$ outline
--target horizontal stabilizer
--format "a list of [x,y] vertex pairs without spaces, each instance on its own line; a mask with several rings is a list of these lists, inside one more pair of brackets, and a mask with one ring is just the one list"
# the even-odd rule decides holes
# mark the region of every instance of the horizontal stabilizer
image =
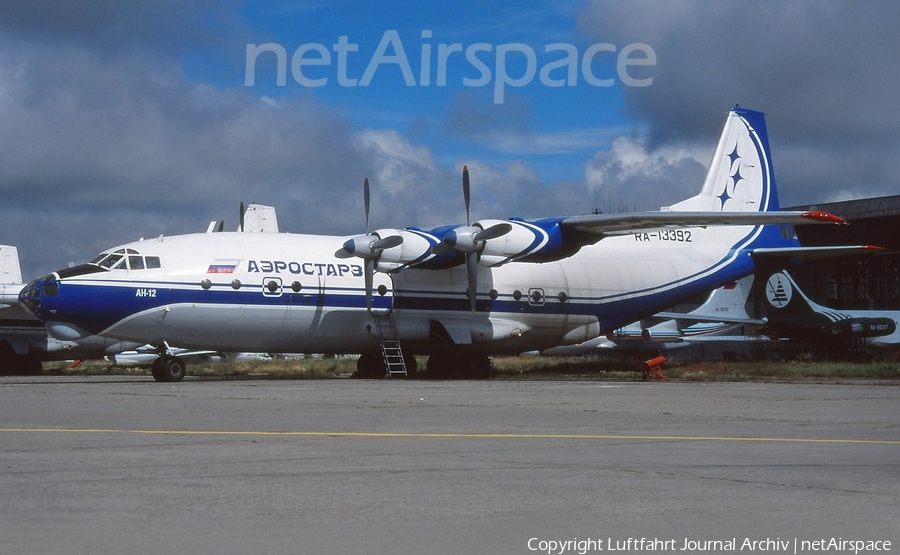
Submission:
[[825,212],[793,211],[751,212],[694,212],[661,211],[655,212],[617,214],[603,214],[569,217],[562,220],[562,225],[585,232],[606,235],[626,234],[635,230],[670,227],[698,227],[740,225],[795,224],[827,223],[834,224],[848,224],[846,220]]
[[750,318],[746,316],[742,316],[734,317],[726,315],[714,315],[692,314],[672,312],[659,312],[653,316],[663,318],[669,318],[684,322],[723,323],[732,324],[762,325],[766,324],[767,320]]

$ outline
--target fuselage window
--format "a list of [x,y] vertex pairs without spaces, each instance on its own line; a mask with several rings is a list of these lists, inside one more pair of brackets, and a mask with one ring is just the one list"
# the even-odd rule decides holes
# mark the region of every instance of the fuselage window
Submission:
[[156,269],[161,268],[160,258],[156,256],[147,256],[145,260],[146,260],[146,269]]
[[140,256],[130,255],[128,259],[129,266],[131,270],[144,270],[144,258]]

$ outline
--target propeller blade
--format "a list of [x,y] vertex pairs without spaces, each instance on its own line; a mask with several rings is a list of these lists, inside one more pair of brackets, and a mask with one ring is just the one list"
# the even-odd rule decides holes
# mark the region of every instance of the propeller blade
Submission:
[[370,190],[369,183],[367,178],[365,178],[364,183],[364,199],[365,221],[366,225],[365,226],[367,236],[369,232],[369,223],[370,201]]
[[477,271],[478,267],[477,262],[477,253],[471,252],[466,254],[466,263],[468,283],[468,296],[472,313],[476,312],[477,284]]
[[509,233],[512,229],[511,224],[505,223],[498,223],[480,232],[476,233],[474,237],[475,241],[484,241],[497,238]]
[[384,238],[378,240],[374,242],[371,246],[373,251],[379,251],[392,248],[398,246],[403,243],[403,237],[396,235],[391,235]]
[[239,231],[243,232],[244,230],[244,205],[243,201],[240,202],[239,215]]
[[464,165],[463,170],[463,191],[466,213],[466,225],[469,226],[470,224],[470,189],[469,174],[468,169],[466,165]]
[[372,306],[373,285],[374,277],[374,268],[375,260],[370,258],[365,260],[364,270],[366,303],[367,312],[371,312]]

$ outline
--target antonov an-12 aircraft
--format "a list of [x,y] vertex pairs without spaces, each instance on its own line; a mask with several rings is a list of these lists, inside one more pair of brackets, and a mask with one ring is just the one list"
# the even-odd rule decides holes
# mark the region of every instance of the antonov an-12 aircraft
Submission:
[[803,252],[790,224],[815,222],[846,223],[838,217],[818,212],[780,212],[763,113],[736,106],[730,111],[700,194],[657,212],[559,217],[528,221],[521,219],[468,221],[469,186],[467,169],[462,176],[467,223],[422,230],[417,228],[368,230],[369,191],[365,186],[366,234],[354,236],[222,232],[163,237],[130,243],[104,251],[92,262],[52,273],[26,285],[19,301],[47,323],[48,332],[61,339],[77,339],[92,334],[156,345],[162,354],[152,373],[160,381],[181,380],[185,367],[182,360],[168,353],[168,346],[226,351],[360,353],[358,375],[367,377],[415,373],[415,355],[427,355],[430,376],[482,376],[490,370],[490,355],[521,352],[583,342],[754,272],[759,258],[798,256]]

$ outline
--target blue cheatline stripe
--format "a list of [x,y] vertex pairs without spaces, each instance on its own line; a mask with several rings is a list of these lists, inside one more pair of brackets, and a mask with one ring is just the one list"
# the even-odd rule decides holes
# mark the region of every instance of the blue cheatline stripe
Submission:
[[[98,282],[63,283],[67,299],[73,299],[63,309],[73,323],[90,332],[97,333],[136,313],[149,311],[171,305],[236,305],[285,308],[324,307],[331,309],[365,309],[365,289],[360,287],[308,288],[298,293],[286,290],[279,296],[265,296],[261,284],[247,285],[238,291],[225,284],[216,284],[209,290],[203,290],[196,283],[186,282],[175,284],[164,282],[112,282],[107,280]],[[732,277],[719,272],[690,282],[681,279],[681,287],[653,291],[627,298],[623,296],[593,297],[571,297],[561,303],[551,291],[542,305],[531,305],[526,295],[517,301],[508,293],[501,294],[496,300],[487,299],[485,293],[480,293],[476,308],[479,312],[514,319],[520,315],[577,316],[592,316],[616,326],[629,323],[639,317],[672,305],[687,294],[708,290]],[[393,307],[398,310],[417,310],[433,312],[470,312],[470,307],[464,292],[448,292],[444,290],[404,291],[393,290]],[[376,293],[373,297],[374,308],[383,310],[392,307],[391,296],[382,297]],[[156,289],[155,297],[135,296],[138,289]],[[46,308],[52,308],[53,296],[45,299]]]

